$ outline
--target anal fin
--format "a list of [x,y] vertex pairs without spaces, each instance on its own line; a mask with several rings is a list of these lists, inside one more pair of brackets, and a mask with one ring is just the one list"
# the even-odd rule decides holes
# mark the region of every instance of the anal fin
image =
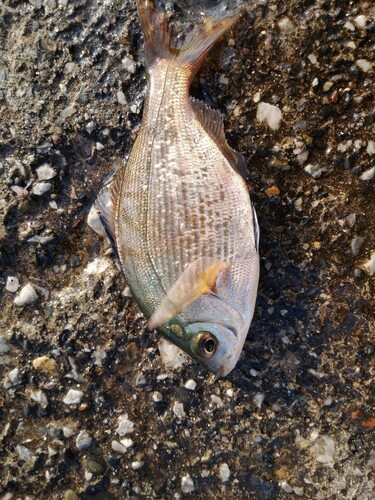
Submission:
[[202,102],[196,99],[191,97],[190,100],[192,106],[196,117],[206,131],[216,143],[223,155],[238,174],[246,180],[248,175],[247,166],[244,156],[231,148],[227,142],[224,131],[223,116],[220,112],[209,107]]
[[217,278],[221,272],[228,264],[220,260],[207,257],[200,257],[190,264],[172,286],[167,293],[148,321],[148,327],[152,330],[161,326],[181,312],[190,304],[199,297],[213,290],[214,290]]

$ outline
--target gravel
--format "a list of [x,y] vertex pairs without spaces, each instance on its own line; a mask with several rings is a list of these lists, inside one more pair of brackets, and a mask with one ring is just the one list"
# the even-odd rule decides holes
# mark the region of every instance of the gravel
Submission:
[[[121,273],[92,204],[105,178],[129,156],[141,121],[146,84],[143,49],[134,3],[128,0],[105,2],[58,0],[26,2],[3,0],[0,4],[0,472],[3,498],[119,498],[307,498],[373,499],[375,457],[372,436],[374,430],[375,230],[373,107],[374,67],[370,54],[375,26],[369,2],[308,1],[252,1],[249,11],[215,49],[193,83],[192,94],[224,114],[228,143],[246,157],[249,174],[248,184],[260,223],[261,276],[257,304],[251,330],[237,367],[226,379],[215,378],[153,332],[149,332]],[[265,121],[256,120],[260,103],[268,104]]]

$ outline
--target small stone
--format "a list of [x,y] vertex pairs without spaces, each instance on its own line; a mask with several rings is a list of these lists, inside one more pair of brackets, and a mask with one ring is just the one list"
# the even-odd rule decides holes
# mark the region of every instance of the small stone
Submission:
[[273,186],[266,189],[265,192],[269,197],[274,196],[276,196],[280,194],[280,190],[277,186]]
[[163,400],[162,394],[158,391],[155,391],[152,396],[152,400],[155,402],[159,402]]
[[69,438],[74,434],[74,429],[71,427],[67,425],[66,425],[62,427],[63,436],[68,439]]
[[282,481],[280,484],[281,489],[285,491],[287,493],[293,493],[293,489],[286,481]]
[[122,91],[118,91],[117,94],[117,99],[118,103],[122,105],[126,105],[127,103],[127,101],[125,95]]
[[184,385],[185,388],[189,390],[194,391],[197,385],[197,384],[193,379],[189,379]]
[[125,454],[127,451],[126,447],[122,444],[119,442],[115,440],[113,440],[111,444],[112,450],[116,452],[117,453],[121,454]]
[[15,448],[18,454],[20,459],[26,461],[26,462],[30,460],[34,456],[33,453],[30,449],[23,445],[17,445]]
[[19,369],[15,368],[9,372],[8,373],[5,378],[3,382],[4,389],[8,389],[12,387],[20,384],[20,379],[19,374],[20,376]]
[[79,390],[71,389],[70,389],[63,400],[63,402],[67,405],[73,405],[80,404],[82,400],[83,394],[83,392]]
[[132,469],[135,470],[139,470],[144,464],[144,462],[142,461],[133,461],[131,464]]
[[223,85],[228,85],[229,81],[229,80],[226,76],[222,74],[223,75],[220,75],[219,79],[219,83]]
[[371,140],[369,140],[366,148],[366,152],[370,155],[374,155],[375,153],[375,141]]
[[324,92],[328,92],[332,87],[334,85],[333,82],[329,81],[327,82],[325,82],[323,86],[323,90]]
[[361,180],[367,181],[373,179],[375,175],[375,166],[373,167],[372,167],[363,172],[361,176],[360,177]]
[[219,472],[220,478],[223,483],[224,483],[228,481],[230,477],[230,471],[229,467],[227,463],[224,463],[220,465]]
[[304,169],[307,173],[311,175],[314,179],[321,177],[322,173],[328,171],[328,167],[326,166],[322,166],[315,164],[308,164]]
[[193,480],[189,474],[187,474],[181,478],[181,488],[183,493],[190,493],[194,491],[195,489],[195,485]]
[[0,335],[0,355],[9,352],[10,349],[8,343],[6,339],[3,335]]
[[17,296],[15,297],[14,302],[17,306],[21,306],[28,305],[33,303],[38,299],[38,295],[34,287],[29,283],[22,287],[21,289]]
[[39,181],[48,180],[49,180],[53,178],[57,175],[57,172],[48,164],[44,164],[42,165],[36,169],[37,176]]
[[123,296],[127,298],[131,298],[132,296],[132,294],[129,286],[126,286],[123,292],[122,293]]
[[163,338],[158,341],[158,346],[162,362],[165,368],[170,369],[178,369],[185,365],[185,364],[189,362],[189,359],[185,353],[174,344]]
[[134,423],[128,419],[128,415],[126,414],[124,415],[119,417],[118,420],[118,426],[115,432],[121,436],[123,436],[134,431]]
[[95,144],[96,150],[100,151],[104,149],[105,147],[102,143],[98,142],[96,142],[96,146]]
[[359,255],[360,249],[365,240],[365,238],[363,237],[357,236],[353,238],[351,242],[351,246],[352,254],[355,256]]
[[134,74],[136,70],[136,67],[135,62],[131,59],[127,57],[124,57],[122,61],[122,63],[124,67],[125,70],[132,74]]
[[51,183],[45,182],[38,182],[34,184],[33,189],[33,194],[37,196],[41,196],[46,193],[51,189],[52,185]]
[[50,208],[54,210],[57,210],[58,208],[57,204],[55,200],[51,200],[49,203]]
[[48,401],[47,397],[44,392],[40,389],[30,389],[30,397],[31,399],[39,404],[43,405],[47,405],[48,403]]
[[344,27],[350,31],[355,31],[355,27],[351,22],[347,21],[344,25]]
[[86,273],[90,275],[94,275],[101,274],[107,270],[111,265],[111,262],[107,259],[98,257],[88,264],[84,271]]
[[311,451],[317,461],[324,464],[329,464],[334,462],[335,446],[335,441],[331,437],[327,435],[323,435],[315,439],[315,434],[311,437],[314,439],[314,443],[311,447]]
[[74,106],[70,106],[64,109],[60,112],[60,117],[63,119],[67,118],[75,114],[77,110],[76,109]]
[[294,31],[295,27],[291,20],[288,17],[284,17],[280,19],[277,24],[281,32],[288,33]]
[[76,444],[77,448],[81,450],[90,447],[92,443],[92,439],[87,432],[88,431],[82,430],[78,435],[76,439]]
[[358,59],[356,62],[356,64],[362,71],[366,73],[370,71],[372,68],[372,63],[369,61],[365,59]]
[[365,15],[357,15],[359,16],[355,17],[354,21],[357,26],[361,28],[365,28],[366,26],[367,19]]
[[210,398],[213,405],[217,407],[215,408],[222,408],[224,405],[222,400],[219,396],[215,395],[211,395],[211,398]]
[[314,54],[310,54],[309,53],[308,58],[311,63],[311,64],[315,64],[317,63],[317,59],[315,55]]
[[371,276],[373,276],[375,273],[375,251],[373,251],[369,259],[365,262],[364,262],[362,266],[367,273]]
[[185,417],[186,416],[186,412],[185,414],[183,403],[179,402],[175,402],[173,406],[173,412],[177,417],[181,419]]
[[79,500],[79,496],[72,490],[68,490],[65,492],[64,499],[65,500]]
[[312,82],[312,87],[317,87],[319,85],[319,81],[317,77],[315,77]]
[[259,410],[260,409],[265,398],[265,394],[263,393],[257,393],[253,398],[254,403],[258,406]]
[[19,286],[20,286],[18,278],[14,276],[8,276],[7,278],[5,287],[7,291],[14,293],[18,290]]
[[282,118],[282,114],[280,109],[276,106],[265,102],[259,102],[257,110],[256,118],[260,123],[264,122],[274,131],[279,129]]

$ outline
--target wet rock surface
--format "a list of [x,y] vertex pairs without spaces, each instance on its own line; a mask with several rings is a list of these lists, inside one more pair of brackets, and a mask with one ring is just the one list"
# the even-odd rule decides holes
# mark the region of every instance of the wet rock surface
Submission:
[[[249,185],[261,228],[261,277],[255,318],[238,367],[225,379],[216,380],[194,362],[176,369],[166,368],[161,361],[157,334],[146,332],[144,320],[128,291],[106,240],[92,231],[85,221],[103,179],[129,154],[141,119],[145,85],[143,46],[133,1],[48,0],[20,1],[0,1],[0,461],[3,498],[184,498],[189,496],[239,498],[373,498],[375,485],[375,459],[373,435],[375,425],[374,384],[375,358],[374,263],[375,239],[373,66],[370,55],[375,27],[370,1],[353,2],[336,0],[257,2],[211,54],[193,84],[192,93],[224,113],[229,144],[245,154],[249,169]],[[255,120],[261,102],[271,106],[262,106],[262,122]]]

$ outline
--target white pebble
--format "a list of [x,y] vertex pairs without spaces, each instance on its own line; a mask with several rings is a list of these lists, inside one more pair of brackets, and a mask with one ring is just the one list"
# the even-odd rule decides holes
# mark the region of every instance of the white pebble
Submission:
[[173,412],[177,417],[182,419],[183,418],[186,416],[186,412],[185,414],[183,403],[179,402],[175,402],[173,406]]
[[222,74],[219,78],[219,83],[224,85],[228,85],[229,81],[229,80],[226,76]]
[[261,102],[260,101],[261,97],[260,92],[256,92],[253,97],[254,104],[255,103]]
[[102,143],[98,142],[96,142],[96,146],[95,146],[98,151],[100,151],[104,149],[105,147]]
[[30,449],[23,445],[17,445],[15,448],[18,454],[20,459],[25,461],[29,461],[34,455],[34,454]]
[[375,274],[375,251],[373,251],[371,255],[369,260],[363,263],[363,267],[367,273],[371,276]]
[[212,404],[216,406],[218,408],[222,408],[224,405],[222,400],[219,396],[215,395],[211,395],[211,400]]
[[118,103],[122,105],[126,105],[127,103],[125,95],[122,91],[118,91],[117,94],[117,99]]
[[133,461],[131,464],[133,470],[138,470],[143,466],[144,462],[142,461]]
[[263,393],[259,393],[255,395],[254,394],[253,400],[254,402],[258,407],[260,409],[265,398],[265,394]]
[[322,173],[327,171],[329,167],[325,166],[321,166],[316,164],[308,164],[304,169],[307,173],[311,175],[314,179],[319,178],[322,174]]
[[58,208],[57,204],[55,200],[51,200],[49,203],[50,208],[54,210],[57,210]]
[[122,63],[123,65],[125,70],[132,74],[134,74],[136,70],[136,66],[133,60],[127,57],[124,57],[123,61],[122,59]]
[[158,342],[158,347],[162,362],[165,368],[170,369],[176,369],[180,368],[190,361],[185,353],[174,344],[163,338],[160,338]]
[[134,443],[132,439],[130,438],[125,438],[120,440],[120,443],[127,449],[133,446]]
[[365,238],[363,237],[357,236],[353,238],[351,242],[351,246],[352,254],[355,256],[359,255],[360,249],[365,240]]
[[9,372],[8,373],[5,378],[3,382],[4,389],[8,389],[13,386],[20,384],[19,372],[19,368],[15,368]]
[[365,59],[358,59],[356,62],[357,66],[364,72],[366,73],[370,71],[372,68],[372,63],[369,61]]
[[119,442],[115,440],[113,440],[111,444],[112,450],[116,452],[117,453],[124,454],[127,452],[127,448],[122,444]]
[[82,430],[78,435],[76,439],[76,444],[77,448],[81,450],[84,449],[89,448],[92,443],[92,439],[88,433],[86,432],[88,431]]
[[4,354],[8,352],[9,352],[10,349],[8,343],[6,339],[3,335],[0,335],[0,354]]
[[355,31],[355,27],[354,26],[351,22],[347,21],[344,25],[345,28],[351,31]]
[[283,490],[287,493],[291,493],[293,492],[293,488],[285,481],[282,481],[280,484],[282,490]]
[[92,205],[87,218],[87,224],[98,234],[102,236],[105,236],[106,234],[105,230],[101,222],[99,213],[96,208],[95,205]]
[[81,403],[82,398],[83,396],[83,392],[79,390],[71,389],[70,389],[63,400],[64,403],[68,405],[73,405]]
[[371,140],[369,140],[366,148],[366,152],[370,155],[374,155],[375,153],[375,141]]
[[276,106],[265,102],[259,102],[257,110],[256,119],[260,122],[266,122],[269,127],[274,131],[279,129],[282,118],[282,114],[280,109]]
[[372,167],[363,172],[361,176],[360,177],[361,180],[367,181],[373,179],[375,175],[375,166],[373,167]]
[[41,196],[46,193],[51,189],[52,185],[51,183],[45,182],[38,182],[34,184],[33,189],[33,194],[39,196]]
[[49,180],[53,178],[57,175],[57,173],[48,163],[42,165],[36,169],[38,180],[42,181],[45,180]]
[[363,28],[366,26],[367,19],[365,15],[358,15],[354,20],[355,23],[358,27]]
[[76,109],[74,106],[70,106],[64,109],[60,112],[60,117],[64,119],[69,117],[75,114],[77,110]]
[[155,402],[159,402],[163,400],[162,395],[159,391],[155,391],[152,396],[152,400]]
[[315,77],[312,82],[312,86],[315,87],[317,87],[319,85],[319,81],[317,77]]
[[87,132],[90,134],[91,134],[95,126],[94,122],[92,121],[91,121],[87,123],[85,127]]
[[34,303],[38,298],[38,295],[34,287],[29,283],[22,287],[20,291],[17,295],[14,300],[14,303],[18,306],[22,306]]
[[48,401],[47,397],[44,392],[40,389],[30,389],[30,397],[31,399],[39,404],[43,405],[47,405],[48,403]]
[[230,471],[229,467],[227,463],[224,463],[220,465],[219,472],[220,478],[223,483],[228,481],[230,477]]
[[72,427],[66,425],[62,427],[63,434],[65,438],[70,438],[74,433],[74,431]]
[[314,54],[310,54],[309,53],[308,58],[311,63],[311,64],[315,64],[317,63],[317,59],[315,55]]
[[281,32],[290,32],[294,31],[295,27],[291,20],[287,17],[282,17],[278,22],[278,26]]
[[7,291],[14,293],[18,290],[19,286],[20,286],[18,278],[14,276],[8,276],[7,278],[5,287]]
[[190,493],[194,491],[195,489],[195,485],[193,480],[189,474],[187,474],[181,478],[181,488],[183,493]]
[[128,419],[128,415],[126,414],[124,415],[119,417],[118,420],[118,426],[115,432],[121,436],[123,436],[134,431],[134,423]]
[[311,448],[311,451],[318,462],[325,464],[329,464],[334,462],[335,446],[335,442],[330,436],[326,435],[322,435],[316,439],[314,443]]
[[129,286],[126,286],[122,293],[123,296],[127,298],[133,297],[132,296],[132,294]]
[[84,271],[86,273],[90,275],[94,275],[101,274],[107,270],[111,265],[111,262],[107,259],[98,257],[88,264]]
[[189,390],[194,391],[197,385],[197,384],[193,379],[188,379],[184,385],[185,388]]

